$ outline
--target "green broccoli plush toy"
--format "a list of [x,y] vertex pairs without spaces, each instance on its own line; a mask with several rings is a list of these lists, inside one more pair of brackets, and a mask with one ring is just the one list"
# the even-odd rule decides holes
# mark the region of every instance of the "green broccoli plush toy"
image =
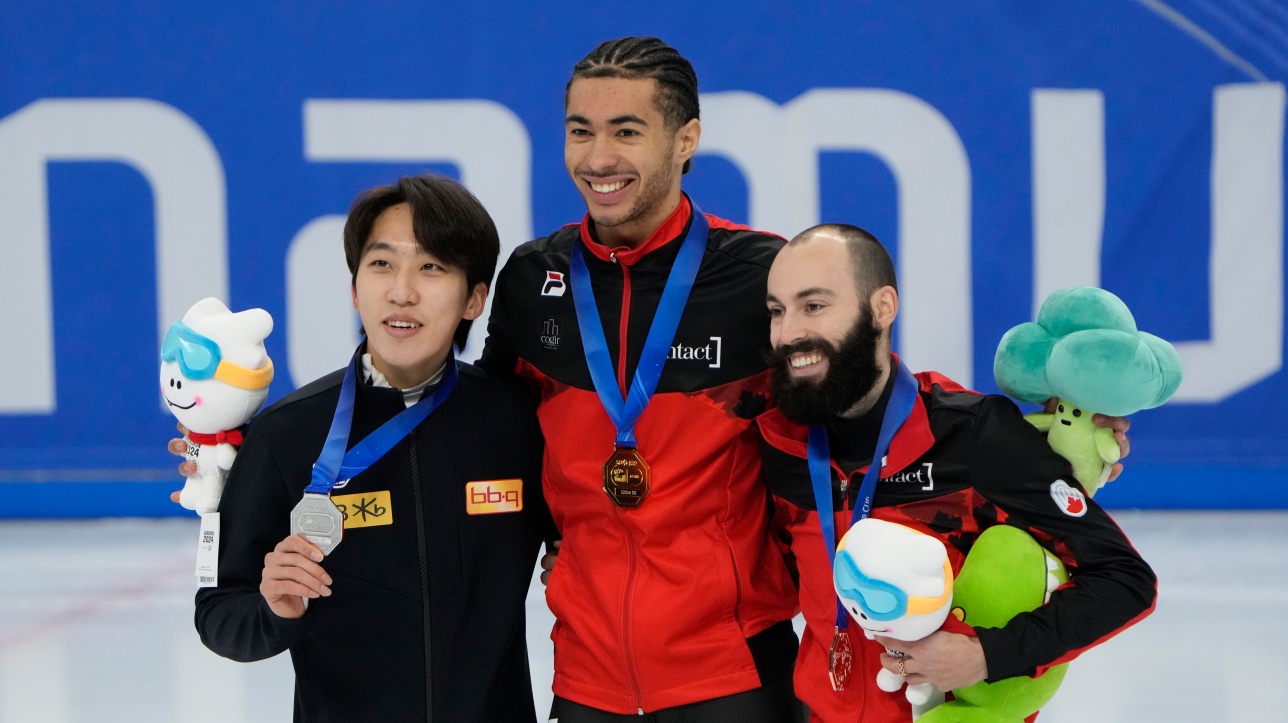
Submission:
[[1023,323],[1009,330],[1002,338],[994,360],[994,375],[1001,390],[1016,399],[1040,404],[1052,397],[1058,397],[1056,413],[1033,413],[1025,417],[1039,429],[1047,432],[1050,447],[1070,461],[1074,475],[1089,495],[1094,495],[1119,457],[1119,448],[1110,429],[1095,426],[1090,419],[1095,412],[1118,417],[1164,404],[1177,389],[1182,379],[1179,357],[1172,345],[1156,336],[1138,331],[1130,310],[1117,296],[1096,287],[1074,287],[1055,292],[1042,304],[1036,322]]

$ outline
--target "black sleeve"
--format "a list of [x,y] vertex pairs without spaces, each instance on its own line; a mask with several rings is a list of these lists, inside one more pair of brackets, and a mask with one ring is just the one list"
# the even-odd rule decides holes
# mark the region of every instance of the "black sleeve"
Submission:
[[221,528],[219,550],[218,587],[200,589],[196,595],[195,625],[202,641],[210,650],[224,657],[243,662],[266,659],[284,651],[298,639],[309,626],[309,613],[296,620],[282,618],[273,613],[259,591],[265,555],[290,534],[289,514],[293,505],[273,453],[272,426],[257,422],[252,424],[228,477],[219,508]]
[[508,296],[514,275],[512,268],[517,264],[513,253],[498,275],[494,286],[492,304],[484,350],[476,365],[500,379],[510,379],[515,378],[518,356],[508,329],[510,303]]
[[1078,517],[1067,513],[1056,502],[1051,487],[1059,480],[1082,492],[1065,459],[1050,449],[1043,435],[1025,420],[1013,403],[1002,397],[986,397],[975,425],[971,480],[978,492],[1005,514],[1005,523],[1032,533],[1037,541],[1060,556],[1069,568],[1070,583],[1052,594],[1049,604],[1019,615],[1002,628],[977,630],[986,659],[990,682],[1020,675],[1032,676],[1050,666],[1069,661],[1084,650],[1122,631],[1152,610],[1156,594],[1156,576],[1110,516],[1088,497],[1085,512]]

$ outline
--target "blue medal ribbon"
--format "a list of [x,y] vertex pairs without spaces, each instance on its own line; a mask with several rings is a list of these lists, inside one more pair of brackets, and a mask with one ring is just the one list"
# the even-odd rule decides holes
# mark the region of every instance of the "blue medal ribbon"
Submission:
[[[697,205],[691,203],[692,221],[670,272],[627,396],[623,398],[616,381],[612,362],[583,254],[583,244],[577,243],[572,250],[570,272],[575,307],[585,355],[593,384],[604,408],[616,428],[616,446],[636,448],[634,427],[655,391],[708,242],[709,224]],[[620,349],[619,354],[625,355],[627,349]]]
[[443,379],[432,394],[425,395],[415,404],[396,415],[346,452],[351,427],[355,396],[358,358],[357,354],[345,371],[338,402],[324,446],[313,468],[310,486],[305,489],[305,493],[328,495],[340,480],[351,479],[370,467],[409,434],[445,401],[456,385],[458,374],[454,353],[450,353],[447,360]]
[[[895,377],[894,386],[886,408],[874,453],[858,492],[850,524],[870,516],[882,464],[892,439],[909,417],[914,407],[920,386],[916,379],[903,363],[898,363],[894,371]],[[828,558],[834,568],[837,542],[832,491],[832,476],[830,446],[826,425],[814,425],[809,428],[807,460],[824,543],[827,547]],[[848,617],[838,597],[837,627],[844,631],[848,626]]]

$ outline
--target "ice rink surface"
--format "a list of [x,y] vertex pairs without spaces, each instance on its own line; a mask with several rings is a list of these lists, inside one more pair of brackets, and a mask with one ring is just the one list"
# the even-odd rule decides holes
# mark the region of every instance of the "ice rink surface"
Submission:
[[[287,656],[252,664],[239,664],[216,657],[202,646],[192,626],[196,519],[0,523],[0,723],[290,721],[293,675]],[[1040,717],[1048,723],[1133,721],[1144,722],[1288,721],[1288,513],[1123,513],[1114,515],[1160,576],[1157,612],[1117,638],[1077,659],[1056,699]],[[548,710],[551,656],[548,634],[552,621],[538,582],[528,597],[530,654],[539,711]]]

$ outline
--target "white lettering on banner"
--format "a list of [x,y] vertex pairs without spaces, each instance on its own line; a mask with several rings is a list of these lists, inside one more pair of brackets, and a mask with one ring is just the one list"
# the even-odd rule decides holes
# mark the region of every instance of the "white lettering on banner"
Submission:
[[1283,153],[1285,110],[1285,87],[1278,83],[1220,85],[1214,93],[1213,149],[1211,203],[1211,255],[1209,277],[1211,340],[1176,343],[1185,377],[1174,398],[1178,401],[1217,403],[1282,369],[1284,309],[1283,204]]
[[1097,90],[1034,89],[1031,94],[1032,173],[1034,245],[1034,291],[1032,315],[1035,319],[1042,303],[1052,292],[1075,285],[1099,286],[1101,249],[1106,191],[1104,116],[1104,96]]
[[[1185,375],[1173,402],[1217,403],[1247,388],[1282,368],[1284,309],[1283,247],[1283,159],[1285,87],[1277,82],[1220,85],[1214,91],[1209,287],[1211,339],[1176,343]],[[1053,91],[1044,89],[1033,92],[1035,233],[1035,308],[1055,289],[1079,285],[1100,286],[1100,252],[1104,213],[1103,104],[1090,97],[1098,91]],[[1084,158],[1099,153],[1099,160]]]
[[0,337],[12,343],[0,344],[0,414],[52,414],[55,409],[55,378],[46,163],[88,161],[123,163],[138,171],[148,183],[154,198],[156,262],[158,348],[170,323],[181,318],[193,303],[210,295],[228,301],[225,177],[220,157],[206,133],[189,117],[169,105],[146,99],[41,99],[0,120],[0,223],[9,241],[0,246],[0,306],[12,312],[0,315]]
[[852,151],[872,153],[890,168],[898,188],[901,309],[899,324],[899,349],[915,368],[937,369],[968,387],[973,384],[970,170],[965,148],[951,123],[933,106],[914,96],[896,90],[843,88],[810,90],[781,107],[759,95],[742,91],[702,94],[704,135],[698,152],[728,157],[747,179],[751,226],[789,236],[820,221],[818,155],[822,151]]
[[[789,235],[819,221],[818,153],[828,151],[871,152],[889,167],[897,181],[902,303],[900,349],[914,366],[941,370],[968,386],[972,384],[971,180],[968,159],[955,129],[934,107],[908,94],[887,89],[815,89],[781,106],[750,92],[703,94],[705,132],[700,152],[728,157],[747,179],[751,225]],[[168,105],[147,99],[44,99],[0,120],[0,226],[14,242],[0,246],[0,304],[25,312],[0,316],[0,338],[25,339],[24,345],[0,345],[0,370],[23,369],[23,374],[0,373],[0,414],[52,414],[56,403],[46,164],[52,161],[124,162],[144,175],[155,197],[159,341],[168,325],[201,296],[228,298],[225,179],[221,161],[210,139],[190,118]],[[1174,401],[1217,403],[1283,368],[1283,148],[1285,89],[1279,82],[1223,85],[1214,90],[1211,192],[1210,339],[1177,343],[1186,375]],[[505,254],[532,235],[530,140],[522,121],[505,106],[486,100],[420,101],[312,99],[303,104],[304,157],[313,162],[445,162],[457,165],[463,181],[494,213]],[[1097,89],[1036,89],[1032,92],[1034,305],[1064,285],[1098,285],[1105,199],[1105,100]],[[302,227],[291,243],[286,265],[288,369],[297,386],[343,364],[357,339],[345,270],[320,260],[340,245],[343,216],[323,216]],[[672,358],[702,359],[720,365],[716,347],[671,349]],[[487,320],[485,312],[462,357],[477,357]]]
[[353,307],[350,293],[351,277],[345,265],[339,262],[346,216],[329,215],[317,218],[304,226],[291,241],[286,257],[286,294],[288,369],[295,386],[300,386],[344,366],[350,359],[360,340],[360,322]]
[[[390,100],[308,99],[303,105],[304,157],[313,162],[446,162],[458,167],[461,182],[479,198],[496,223],[501,242],[502,264],[516,246],[532,239],[531,176],[531,144],[525,125],[516,114],[504,105],[488,100]],[[333,306],[320,300],[336,291],[328,286],[307,284],[305,289],[287,295],[305,305],[301,314],[319,317],[308,323],[319,328],[330,323],[337,338],[349,338],[350,318],[323,317]],[[481,353],[492,297],[490,293],[484,313],[476,322],[461,358],[473,361]],[[290,348],[291,369],[295,370],[295,350]],[[312,380],[295,377],[297,386]],[[348,299],[348,279],[341,295]]]

